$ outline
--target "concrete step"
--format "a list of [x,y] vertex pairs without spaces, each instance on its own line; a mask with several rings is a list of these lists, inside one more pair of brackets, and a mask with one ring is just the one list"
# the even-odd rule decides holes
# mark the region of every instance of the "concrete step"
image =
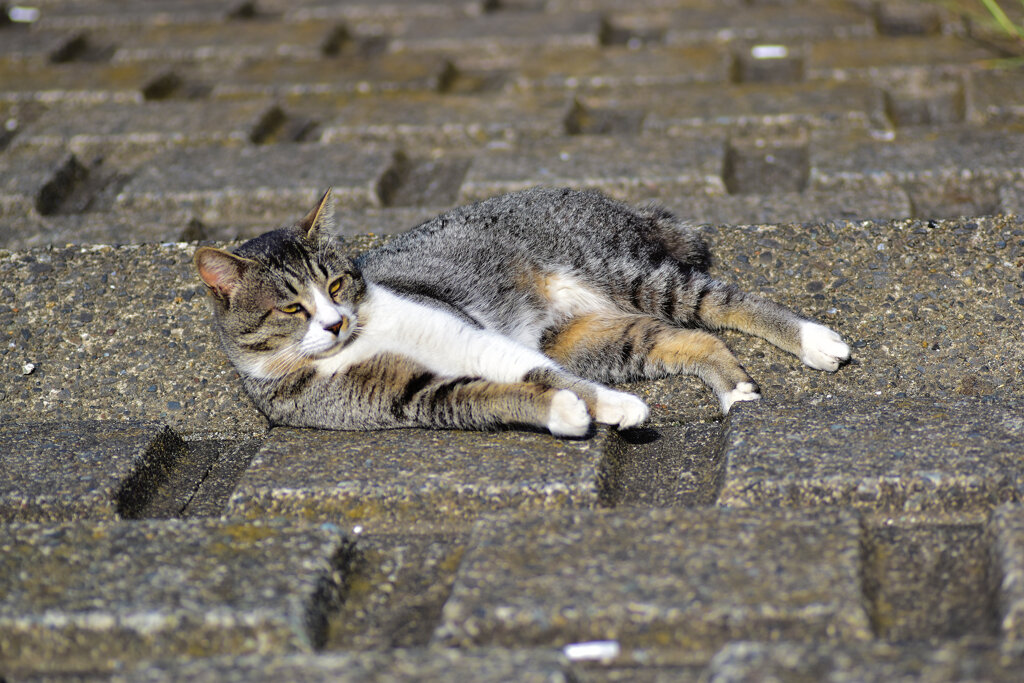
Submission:
[[227,514],[252,519],[287,516],[303,519],[345,520],[369,531],[393,530],[439,531],[465,529],[482,513],[587,508],[598,506],[602,493],[603,467],[612,432],[601,428],[594,437],[582,441],[556,440],[545,434],[502,432],[495,434],[453,431],[397,430],[374,433],[272,429],[228,503]]
[[872,637],[859,586],[860,528],[856,518],[842,511],[822,511],[815,514],[711,509],[567,512],[522,519],[496,518],[482,520],[475,528],[434,638],[439,643],[464,647],[475,645],[563,645],[580,641],[617,640],[626,648],[663,648],[680,653],[714,649],[735,639],[836,639],[855,642]]
[[160,521],[88,521],[46,525],[22,523],[0,525],[3,600],[0,604],[0,650],[6,671],[64,672],[112,670],[127,661],[234,653],[309,652],[324,642],[327,614],[337,602],[339,555],[345,537],[337,527],[286,524],[279,521],[164,520]]

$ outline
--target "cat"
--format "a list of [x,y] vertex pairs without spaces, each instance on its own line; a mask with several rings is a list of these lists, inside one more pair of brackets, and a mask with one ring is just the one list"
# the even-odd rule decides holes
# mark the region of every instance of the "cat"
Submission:
[[836,371],[851,355],[838,333],[782,306],[709,277],[709,250],[700,236],[663,207],[635,208],[595,192],[535,187],[451,210],[352,260],[332,236],[333,212],[329,189],[313,209],[293,226],[266,232],[231,251],[199,247],[193,263],[211,295],[214,323],[223,347],[255,403],[273,425],[352,430],[410,427],[488,429],[506,426],[545,429],[563,438],[585,436],[595,421],[622,429],[641,425],[648,417],[648,406],[637,396],[609,388],[606,384],[678,373],[697,375],[716,393],[723,414],[736,402],[760,399],[758,386],[713,330],[733,329],[760,336],[818,370]]

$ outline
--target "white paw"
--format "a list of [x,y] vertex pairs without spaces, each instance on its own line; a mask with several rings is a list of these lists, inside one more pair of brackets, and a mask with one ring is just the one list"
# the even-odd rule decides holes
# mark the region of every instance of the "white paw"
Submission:
[[759,400],[761,396],[756,386],[749,382],[740,382],[734,389],[720,396],[719,397],[723,414],[728,414],[733,404],[738,401],[752,401]]
[[807,321],[801,324],[801,359],[806,365],[815,369],[830,371],[836,371],[841,363],[850,358],[850,348],[841,338],[839,334],[825,326]]
[[622,429],[634,427],[646,421],[649,415],[649,409],[643,400],[631,394],[602,388],[598,390],[595,414],[595,420],[600,423],[612,425]]
[[567,390],[558,390],[552,398],[547,426],[551,433],[557,436],[584,436],[589,429],[591,420],[585,402],[572,392]]

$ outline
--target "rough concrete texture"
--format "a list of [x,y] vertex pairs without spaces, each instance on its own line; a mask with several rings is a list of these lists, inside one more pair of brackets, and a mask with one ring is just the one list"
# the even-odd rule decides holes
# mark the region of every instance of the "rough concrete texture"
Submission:
[[881,512],[917,512],[935,510],[952,512],[987,511],[1004,502],[1020,500],[1024,492],[1024,419],[1019,401],[998,405],[982,400],[955,400],[903,399],[880,402],[833,399],[790,405],[770,402],[740,407],[729,414],[723,441],[725,464],[719,504],[732,507],[769,506],[805,507],[838,506]]
[[548,435],[510,431],[494,433],[418,430],[396,430],[373,433],[274,429],[249,467],[228,504],[228,514],[251,518],[287,516],[345,521],[374,531],[409,526],[426,530],[464,527],[483,512],[545,510],[595,506],[599,502],[603,462],[611,434],[605,429],[587,440],[557,440]]
[[308,651],[324,642],[327,613],[337,599],[337,558],[345,535],[334,525],[293,525],[272,521],[73,522],[58,525],[6,524],[0,529],[2,603],[0,607],[0,656],[10,670],[38,668],[55,672],[115,668],[123,661],[186,655],[197,656],[226,653]]
[[[1,592],[0,679],[334,679],[526,679],[632,681],[891,679],[1018,681],[1023,599],[1019,593],[1024,272],[1024,73],[1012,59],[1023,48],[932,2],[847,0],[158,0],[42,0],[0,4],[0,533],[58,578],[46,593]],[[763,341],[727,331],[722,336],[760,386],[766,401],[723,419],[710,392],[693,376],[627,384],[650,403],[653,419],[641,429],[564,442],[536,433],[394,432],[364,435],[271,431],[249,403],[211,333],[205,294],[189,263],[198,242],[228,245],[295,220],[333,183],[341,235],[356,253],[463,201],[537,183],[597,187],[633,202],[660,201],[700,227],[714,252],[713,274],[835,327],[852,344],[853,360],[833,375],[814,371]],[[556,651],[565,641],[621,633],[619,655],[568,663]],[[189,576],[185,561],[204,569],[206,579],[180,586],[181,612],[153,606],[158,562],[163,587]],[[216,541],[231,526],[270,529],[287,561],[240,537]],[[309,598],[317,575],[340,569],[340,603]],[[67,554],[87,559],[107,584],[84,573],[62,595]],[[51,656],[60,638],[97,651]],[[594,626],[569,602],[589,590]],[[291,628],[311,603],[320,626]],[[337,532],[318,525],[337,525],[352,541],[333,557]],[[99,612],[76,612],[90,586]],[[109,636],[120,624],[137,629],[124,642]],[[212,595],[219,581],[236,591],[230,599]],[[468,634],[467,626],[493,629],[501,638]],[[112,553],[114,536],[132,552]]]
[[293,681],[297,683],[423,681],[438,682],[458,680],[487,682],[518,681],[529,683],[567,683],[575,680],[570,664],[557,652],[543,649],[529,650],[512,650],[491,648],[468,652],[452,649],[417,648],[382,651],[353,652],[313,655],[293,654],[274,656],[248,656],[236,658],[215,658],[161,663],[110,677],[111,683],[157,683],[184,680],[213,683]]
[[528,643],[562,645],[583,641],[617,640],[627,647],[670,647],[680,651],[711,650],[732,639],[742,639],[754,633],[769,640],[833,639],[860,640],[872,635],[859,588],[859,526],[855,517],[845,513],[825,512],[813,515],[722,510],[622,510],[539,515],[526,520],[485,519],[477,523],[435,636],[438,642],[453,645]]
[[82,517],[111,518],[117,516],[132,517],[148,503],[171,468],[184,456],[187,449],[181,439],[168,428],[160,424],[117,421],[38,423],[13,423],[0,426],[0,520],[59,521]]
[[946,683],[974,681],[1011,681],[1017,679],[1023,662],[1020,658],[985,645],[958,643],[940,646],[920,644],[897,646],[884,643],[861,645],[833,645],[771,644],[746,642],[729,645],[717,654],[711,662],[706,680],[723,683],[781,680],[803,683],[848,680],[882,683],[892,681],[919,681],[923,683]]

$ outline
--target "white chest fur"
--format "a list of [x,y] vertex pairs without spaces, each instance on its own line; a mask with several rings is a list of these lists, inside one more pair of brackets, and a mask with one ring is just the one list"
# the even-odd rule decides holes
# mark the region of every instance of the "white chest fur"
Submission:
[[553,367],[554,363],[538,351],[490,330],[476,328],[445,312],[401,297],[384,288],[370,283],[359,313],[361,329],[358,338],[340,353],[317,362],[317,370],[324,375],[333,375],[381,353],[391,353],[409,358],[438,375],[449,376],[470,376],[505,382],[519,381],[527,371],[539,367]]

